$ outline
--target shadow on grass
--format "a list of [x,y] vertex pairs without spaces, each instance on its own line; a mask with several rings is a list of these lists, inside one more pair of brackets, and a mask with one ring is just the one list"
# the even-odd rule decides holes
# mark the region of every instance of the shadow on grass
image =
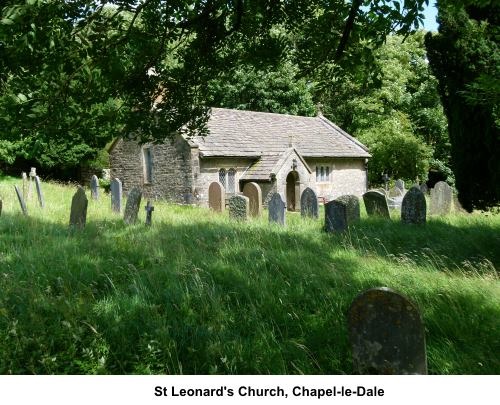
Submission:
[[[261,374],[324,373],[339,374],[352,372],[345,315],[351,302],[360,291],[387,281],[376,273],[388,254],[374,249],[365,251],[380,257],[376,263],[346,247],[346,235],[309,234],[294,228],[290,231],[274,227],[254,227],[250,224],[210,221],[189,224],[157,223],[149,229],[141,225],[125,227],[120,218],[89,222],[84,230],[71,233],[67,227],[33,218],[4,215],[0,222],[0,352],[0,373],[182,373],[197,374],[216,373]],[[499,365],[488,359],[493,348],[500,349],[495,328],[499,311],[498,304],[472,290],[458,294],[454,291],[431,297],[428,286],[415,284],[405,292],[423,308],[431,354],[430,371],[436,373],[497,373]],[[367,221],[356,228],[369,238],[391,236],[390,225]],[[399,239],[392,235],[389,251],[398,252],[410,231],[401,228]],[[422,237],[428,244],[432,234],[436,238],[447,231],[438,229],[440,224],[430,224]],[[479,343],[473,334],[462,332],[479,328],[482,339]],[[460,345],[441,348],[444,341],[461,341]],[[449,306],[465,309],[456,315]],[[464,357],[459,354],[467,346],[470,354]],[[419,237],[409,241],[418,249]],[[391,287],[399,289],[395,278]]]

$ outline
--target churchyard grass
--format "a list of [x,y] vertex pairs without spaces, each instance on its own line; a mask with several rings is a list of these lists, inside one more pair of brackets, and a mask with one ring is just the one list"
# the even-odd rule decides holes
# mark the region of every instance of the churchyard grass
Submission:
[[386,285],[406,295],[420,308],[425,326],[430,374],[500,374],[500,286],[498,272],[500,261],[500,216],[482,213],[429,217],[426,226],[401,224],[394,211],[392,221],[367,217],[362,205],[360,222],[341,235],[322,232],[324,214],[321,208],[319,220],[301,218],[300,214],[287,214],[286,227],[268,224],[267,210],[260,219],[238,222],[205,209],[154,202],[152,227],[144,226],[146,200],[142,200],[137,224],[126,227],[122,217],[112,212],[109,196],[101,192],[99,202],[89,198],[87,224],[83,230],[69,228],[70,203],[77,188],[42,182],[46,208],[39,208],[34,190],[28,202],[28,216],[22,215],[13,187],[22,181],[3,177],[0,182],[3,211],[0,217],[0,373],[128,373],[206,374],[211,373],[335,374],[352,373],[346,316],[350,303],[363,289]]

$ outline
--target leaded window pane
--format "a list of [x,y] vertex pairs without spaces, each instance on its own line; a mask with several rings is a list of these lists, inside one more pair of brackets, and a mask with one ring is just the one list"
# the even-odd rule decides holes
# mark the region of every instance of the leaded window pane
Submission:
[[226,189],[226,170],[224,169],[220,169],[219,172],[219,181]]
[[228,192],[231,193],[235,193],[235,170],[233,169],[229,169],[228,174]]

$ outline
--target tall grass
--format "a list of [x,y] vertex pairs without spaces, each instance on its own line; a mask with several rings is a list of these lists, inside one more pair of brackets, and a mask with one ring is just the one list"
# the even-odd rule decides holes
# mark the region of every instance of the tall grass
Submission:
[[384,285],[405,293],[420,307],[425,325],[430,373],[440,374],[461,374],[500,373],[500,363],[494,353],[500,352],[500,291],[497,268],[500,261],[500,216],[478,214],[431,218],[426,226],[404,226],[396,220],[386,221],[363,217],[361,222],[342,235],[322,233],[322,221],[304,220],[297,214],[288,214],[286,228],[268,225],[266,217],[240,224],[205,209],[155,202],[152,227],[145,227],[143,206],[137,225],[125,226],[121,217],[112,212],[108,195],[97,202],[90,200],[85,230],[73,232],[68,228],[72,187],[44,183],[46,209],[38,208],[35,196],[28,203],[29,217],[22,216],[11,179],[0,180],[3,211],[0,221],[0,373],[325,373],[352,373],[345,315],[354,297],[364,289]]

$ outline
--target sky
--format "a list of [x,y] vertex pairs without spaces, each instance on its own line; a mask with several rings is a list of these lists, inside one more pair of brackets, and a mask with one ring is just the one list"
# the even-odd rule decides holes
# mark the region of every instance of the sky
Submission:
[[429,31],[437,31],[438,25],[436,21],[437,11],[435,4],[435,1],[431,0],[429,3],[429,6],[426,7],[424,11],[425,16],[424,25],[424,29],[428,30]]

